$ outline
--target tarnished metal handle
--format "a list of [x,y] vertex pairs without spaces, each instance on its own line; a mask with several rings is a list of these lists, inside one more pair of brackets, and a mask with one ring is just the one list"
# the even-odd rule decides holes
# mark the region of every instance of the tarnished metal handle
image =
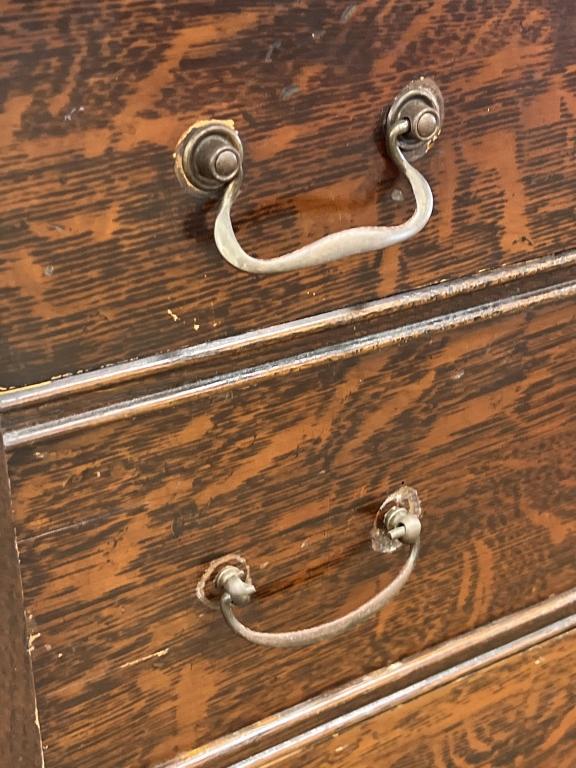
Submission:
[[[235,633],[252,643],[272,647],[292,648],[306,646],[338,636],[352,629],[380,610],[398,595],[413,571],[420,550],[421,508],[417,492],[411,488],[404,486],[384,500],[375,518],[371,533],[372,548],[380,552],[391,552],[406,544],[411,547],[408,558],[396,578],[375,596],[344,616],[309,628],[293,631],[273,633],[254,630],[242,623],[234,614],[233,607],[246,605],[256,591],[250,576],[249,568],[225,563],[215,572],[213,580],[216,590],[220,592],[220,609],[227,624]],[[230,561],[239,561],[238,555],[230,555]],[[220,558],[217,563],[222,564],[227,558]],[[200,581],[205,585],[205,577]]]
[[175,168],[177,177],[186,190],[202,194],[223,194],[214,225],[214,238],[221,255],[232,265],[245,272],[265,274],[286,272],[302,268],[321,265],[341,258],[382,249],[408,240],[421,231],[430,218],[433,208],[433,196],[428,182],[410,163],[407,158],[416,158],[427,152],[439,135],[443,118],[443,101],[439,90],[432,80],[421,78],[408,85],[395,100],[388,113],[384,127],[388,155],[408,181],[412,189],[416,205],[413,215],[403,224],[396,226],[370,226],[356,227],[331,234],[289,253],[269,259],[259,259],[248,254],[237,240],[231,220],[232,206],[240,191],[243,178],[242,161],[243,151],[239,136],[230,121],[203,121],[195,124],[180,138],[175,153]]

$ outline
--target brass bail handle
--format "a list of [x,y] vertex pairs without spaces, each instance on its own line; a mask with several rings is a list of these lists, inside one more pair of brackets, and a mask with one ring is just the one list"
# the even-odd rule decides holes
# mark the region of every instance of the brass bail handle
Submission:
[[412,573],[420,550],[421,506],[416,490],[407,486],[403,486],[385,499],[377,513],[371,531],[372,548],[378,552],[387,553],[395,551],[405,545],[410,547],[409,556],[393,581],[372,598],[344,616],[309,628],[276,633],[254,630],[242,623],[235,615],[234,608],[247,605],[256,592],[247,563],[237,555],[220,558],[209,566],[199,583],[202,588],[202,595],[197,588],[199,598],[205,603],[204,589],[208,574],[213,573],[213,585],[220,596],[219,606],[224,619],[233,632],[252,643],[270,647],[293,648],[306,646],[333,638],[351,630],[379,611],[398,595]]
[[409,83],[396,98],[388,111],[383,127],[388,155],[410,184],[416,204],[414,213],[405,223],[395,226],[365,226],[352,228],[328,235],[286,254],[269,259],[262,259],[249,255],[237,240],[231,220],[231,208],[240,191],[243,178],[243,146],[232,121],[218,120],[200,121],[192,125],[180,138],[174,154],[176,176],[184,189],[197,195],[222,196],[214,226],[214,238],[220,254],[231,264],[242,271],[264,274],[279,273],[319,265],[350,256],[383,249],[414,237],[427,224],[433,209],[433,196],[428,182],[410,162],[426,154],[440,134],[444,113],[443,99],[438,86],[429,78],[420,78]]

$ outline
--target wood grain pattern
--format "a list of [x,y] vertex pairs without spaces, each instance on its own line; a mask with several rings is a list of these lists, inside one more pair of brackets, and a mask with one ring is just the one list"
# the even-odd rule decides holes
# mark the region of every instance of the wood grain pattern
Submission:
[[[365,768],[370,765],[379,768],[507,768],[511,766],[537,768],[572,768],[576,761],[576,632],[572,631],[459,680],[358,725],[277,760],[271,756],[265,765],[299,768],[304,765],[308,768]],[[255,764],[250,759],[237,764],[237,768],[251,768]]]
[[[574,57],[575,18],[569,0],[492,0],[481,4],[457,0],[371,0],[353,4],[298,2],[280,3],[175,0],[169,3],[105,0],[91,6],[62,0],[8,0],[4,16],[2,144],[1,182],[7,194],[1,211],[0,314],[0,386],[9,387],[211,339],[387,295],[416,286],[561,250],[573,245],[575,165],[573,161],[576,69]],[[437,209],[425,231],[405,246],[309,271],[263,278],[236,272],[218,256],[210,236],[211,208],[185,197],[174,179],[171,154],[181,131],[200,116],[230,117],[235,120],[246,145],[246,184],[235,214],[240,240],[264,258],[348,225],[403,221],[412,209],[406,191],[380,159],[373,135],[379,112],[409,79],[420,74],[434,75],[444,91],[447,108],[445,130],[430,156],[419,164],[434,188]]]
[[[26,417],[13,412],[31,408],[36,420],[39,415],[36,406],[65,400],[61,413],[72,407],[79,411],[94,408],[100,399],[108,405],[115,400],[127,400],[135,393],[142,395],[147,391],[204,378],[333,344],[454,312],[475,305],[489,303],[522,293],[537,291],[570,281],[575,276],[576,254],[573,250],[491,270],[387,297],[249,331],[243,333],[96,369],[58,378],[42,383],[0,392],[0,408],[6,430],[26,421]],[[78,397],[88,393],[88,399]],[[48,408],[41,411],[44,417]]]
[[31,663],[27,642],[23,595],[15,533],[11,509],[9,484],[4,453],[0,439],[0,764],[12,768],[41,768],[42,759]]
[[7,451],[70,434],[176,406],[198,398],[205,398],[217,393],[222,395],[241,387],[270,381],[296,372],[301,373],[310,369],[348,361],[358,356],[435,335],[441,335],[462,327],[534,309],[539,306],[554,301],[566,301],[576,296],[576,280],[556,286],[479,306],[380,333],[273,361],[263,365],[237,370],[224,375],[142,395],[87,410],[79,413],[73,408],[72,412],[59,418],[43,421],[36,409],[32,409],[36,417],[30,425],[5,431],[4,440]]
[[227,768],[245,759],[250,768],[266,767],[271,756],[277,759],[375,716],[425,693],[559,635],[576,627],[576,588],[458,636],[390,666],[385,667],[307,700],[180,756],[162,768]]
[[[72,768],[81,756],[84,768],[152,765],[352,678],[574,586],[576,579],[574,552],[575,371],[574,304],[572,300],[541,305],[518,314],[404,343],[372,354],[221,393],[174,408],[14,451],[10,464],[26,601],[40,632],[33,654],[48,768]],[[259,598],[242,615],[248,623],[272,630],[305,626],[342,613],[375,593],[398,569],[399,557],[384,559],[370,552],[367,533],[380,499],[404,481],[418,488],[425,506],[424,551],[415,577],[401,598],[376,621],[340,641],[288,654],[250,647],[231,635],[219,615],[195,603],[194,586],[208,561],[229,551],[241,552],[252,562]]]
[[[427,335],[517,312],[576,295],[573,262],[559,269],[521,277],[504,283],[489,284],[477,291],[458,293],[459,280],[444,284],[445,290],[437,292],[438,286],[392,297],[389,308],[361,320],[333,328],[323,326],[323,314],[304,319],[303,323],[320,324],[318,331],[301,337],[297,334],[236,348],[243,335],[221,340],[225,349],[220,351],[220,342],[210,342],[159,356],[167,366],[151,375],[145,375],[145,358],[135,362],[136,375],[130,376],[131,364],[121,364],[119,381],[114,381],[115,366],[46,383],[18,389],[0,395],[0,406],[4,427],[4,442],[7,450],[54,436],[175,404],[215,390],[223,391],[242,384],[289,373],[291,369],[297,370],[351,357]],[[266,337],[265,329],[258,329],[253,335]],[[208,351],[214,343],[221,353]],[[345,311],[362,311],[363,305]],[[476,283],[475,279],[465,278],[464,283]],[[181,366],[181,359],[192,358]],[[500,271],[488,273],[493,278]]]

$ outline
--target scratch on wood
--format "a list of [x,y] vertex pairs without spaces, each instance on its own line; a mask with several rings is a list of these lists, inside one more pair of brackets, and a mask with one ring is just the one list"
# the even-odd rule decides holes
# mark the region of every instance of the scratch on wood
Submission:
[[35,642],[41,635],[40,631],[37,633],[31,634],[28,639],[28,652],[30,653],[35,650]]
[[165,648],[161,650],[144,656],[131,661],[126,662],[120,666],[121,669],[128,668],[153,658],[160,658],[165,656],[169,652],[169,648]]

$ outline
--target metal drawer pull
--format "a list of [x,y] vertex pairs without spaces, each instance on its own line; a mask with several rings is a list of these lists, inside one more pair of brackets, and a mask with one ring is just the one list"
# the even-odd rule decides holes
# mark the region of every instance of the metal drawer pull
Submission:
[[440,91],[433,81],[427,78],[421,78],[410,83],[394,100],[383,125],[388,155],[410,183],[416,204],[415,212],[404,224],[396,226],[365,226],[352,228],[331,234],[289,253],[269,259],[260,259],[249,255],[240,245],[235,235],[231,219],[231,208],[240,191],[243,177],[242,161],[244,149],[231,121],[200,121],[191,126],[179,140],[175,153],[175,172],[182,186],[188,191],[203,195],[222,195],[214,226],[214,238],[221,255],[233,266],[247,272],[265,274],[286,272],[306,267],[316,266],[349,256],[378,250],[406,241],[421,231],[430,218],[433,207],[433,196],[427,180],[407,161],[425,155],[439,135],[443,119],[443,101]]
[[[379,611],[398,595],[413,571],[420,547],[421,509],[417,491],[404,485],[384,501],[377,513],[371,531],[372,546],[374,550],[385,553],[394,551],[404,544],[411,546],[408,558],[396,578],[376,595],[365,603],[344,616],[310,628],[293,631],[273,633],[257,631],[246,626],[234,615],[233,606],[243,606],[249,603],[256,590],[251,580],[249,568],[221,563],[227,559],[222,557],[214,563],[220,565],[213,578],[213,583],[220,596],[219,605],[225,621],[234,632],[250,642],[263,646],[293,648],[305,646],[332,638],[347,632]],[[201,580],[203,590],[206,583],[206,575],[212,570],[210,566]],[[231,561],[243,560],[235,555],[229,555]]]

